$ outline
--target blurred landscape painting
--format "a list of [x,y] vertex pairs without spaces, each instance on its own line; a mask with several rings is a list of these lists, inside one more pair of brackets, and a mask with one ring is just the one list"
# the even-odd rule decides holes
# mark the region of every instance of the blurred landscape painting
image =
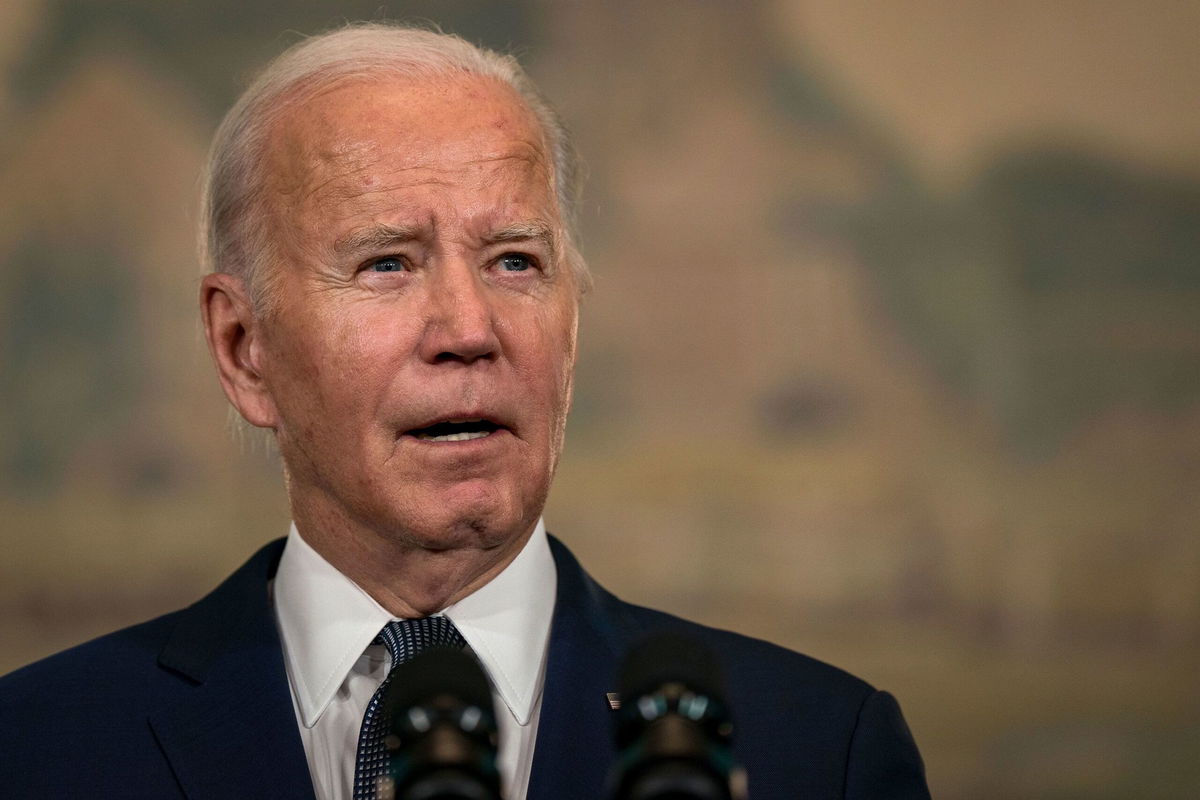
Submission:
[[163,3],[150,0],[6,0],[0,13],[0,672],[198,599],[261,544],[286,533],[288,516],[276,458],[266,438],[233,425],[198,332],[195,196],[208,139],[225,109],[265,60],[303,36],[357,18],[420,21],[518,55],[572,128],[587,165],[582,243],[596,282],[584,305],[575,406],[546,521],[603,583],[627,599],[773,640],[843,667],[898,695],[926,759],[932,791],[939,798],[1192,798],[1200,786],[1200,84],[1200,5],[1123,1],[715,2],[387,2]]

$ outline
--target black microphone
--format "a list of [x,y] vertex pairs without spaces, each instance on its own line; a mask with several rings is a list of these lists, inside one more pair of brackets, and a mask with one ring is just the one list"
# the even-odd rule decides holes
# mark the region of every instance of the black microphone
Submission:
[[618,760],[612,776],[613,800],[746,800],[745,772],[735,765],[730,747],[733,728],[725,698],[720,668],[710,650],[699,641],[670,632],[644,640],[630,651],[619,674],[620,703],[617,719]]
[[455,648],[433,647],[396,668],[383,701],[389,726],[385,742],[390,766],[377,794],[380,800],[500,800],[499,777],[496,763],[498,735],[492,694],[485,673],[473,657]]

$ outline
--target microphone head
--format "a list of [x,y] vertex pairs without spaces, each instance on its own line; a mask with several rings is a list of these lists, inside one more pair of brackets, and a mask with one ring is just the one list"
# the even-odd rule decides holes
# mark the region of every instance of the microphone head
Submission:
[[386,778],[377,788],[378,797],[400,800],[499,800],[499,774],[496,761],[498,737],[494,703],[487,677],[474,657],[456,648],[432,647],[399,666],[393,672],[383,702],[388,734],[385,738],[389,766]]
[[701,641],[675,633],[660,633],[640,642],[630,650],[619,673],[621,705],[616,720],[618,759],[610,778],[611,796],[617,800],[730,800],[743,797],[740,768],[734,763],[730,743],[733,728],[724,696],[722,671],[715,656]]
[[392,677],[385,700],[387,711],[395,711],[426,704],[438,696],[449,696],[466,705],[471,705],[493,711],[493,702],[490,686],[483,670],[475,658],[458,648],[438,646],[426,649],[412,659],[397,666]]
[[630,649],[619,673],[618,685],[621,697],[631,699],[670,683],[683,684],[693,691],[724,703],[724,681],[720,666],[709,648],[696,639],[672,632],[666,632],[653,635],[642,640]]

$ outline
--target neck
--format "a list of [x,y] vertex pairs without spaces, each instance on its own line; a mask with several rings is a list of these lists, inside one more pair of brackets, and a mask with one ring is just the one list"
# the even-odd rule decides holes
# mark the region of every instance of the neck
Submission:
[[536,526],[536,518],[522,530],[506,535],[487,535],[446,536],[447,546],[429,546],[421,543],[419,538],[405,532],[381,531],[352,524],[348,521],[314,513],[292,503],[293,518],[305,541],[333,566],[353,581],[393,616],[400,618],[424,617],[439,612],[485,585],[508,566],[523,548]]

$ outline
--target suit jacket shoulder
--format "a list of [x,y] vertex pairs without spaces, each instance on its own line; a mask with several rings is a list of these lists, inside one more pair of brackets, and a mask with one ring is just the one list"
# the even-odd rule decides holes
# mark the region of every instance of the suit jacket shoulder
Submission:
[[[894,698],[843,670],[764,641],[706,626],[620,600],[590,579],[564,545],[552,538],[559,583],[547,670],[546,684],[529,798],[599,798],[614,756],[611,713],[604,701],[605,693],[613,690],[619,662],[632,643],[661,630],[682,633],[706,643],[715,653],[724,670],[735,725],[734,754],[747,769],[752,800],[779,798],[928,798],[922,761]],[[586,762],[564,768],[570,761],[562,742],[594,755]]]
[[282,551],[282,539],[262,549],[214,591],[190,607],[108,635],[34,663],[0,679],[0,784],[16,798],[61,795],[141,797],[311,797],[312,793],[266,587]]

